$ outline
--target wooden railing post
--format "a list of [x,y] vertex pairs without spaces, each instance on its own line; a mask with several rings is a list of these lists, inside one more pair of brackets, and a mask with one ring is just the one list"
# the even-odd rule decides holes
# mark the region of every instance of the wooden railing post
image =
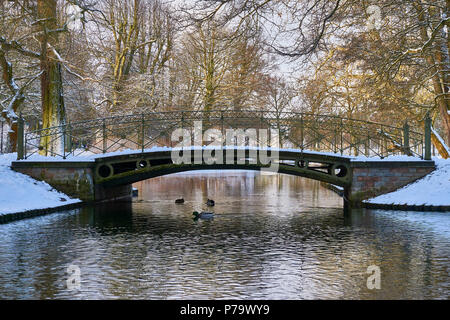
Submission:
[[410,127],[407,121],[405,121],[403,128],[403,153],[409,156],[411,155],[410,147],[410,143],[409,134]]
[[0,153],[3,153],[3,140],[4,126],[4,122],[3,118],[0,118],[1,127],[0,138]]
[[104,118],[103,120],[102,129],[103,145],[102,152],[105,153],[106,153],[107,149],[107,139],[106,122]]
[[63,159],[66,159],[66,141],[67,143],[66,138],[66,126],[65,124],[61,126],[62,132],[62,145]]
[[424,140],[425,138],[424,144],[425,142],[424,151],[424,160],[431,160],[431,119],[429,113],[427,113],[424,121],[425,125]]
[[69,123],[67,126],[66,137],[66,147],[68,154],[72,153],[72,130],[70,122]]
[[17,160],[21,160],[24,159],[24,148],[25,150],[24,141],[24,121],[21,115],[20,115],[17,121],[17,128],[18,132],[17,141]]
[[344,145],[344,125],[342,117],[340,120],[340,154],[343,155]]
[[303,113],[301,113],[300,124],[300,131],[301,129],[300,133],[301,137],[300,136],[301,144],[301,150],[303,153],[304,147],[304,139],[305,141],[304,132],[304,122]]
[[145,115],[143,114],[140,116],[142,117],[141,122],[141,152],[144,152],[145,146]]

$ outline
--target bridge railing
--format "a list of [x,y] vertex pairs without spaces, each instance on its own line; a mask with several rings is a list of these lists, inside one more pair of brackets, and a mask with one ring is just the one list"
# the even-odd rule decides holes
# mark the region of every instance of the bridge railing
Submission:
[[412,130],[408,125],[398,127],[372,122],[335,116],[293,112],[283,112],[252,110],[220,110],[216,111],[182,111],[160,112],[109,117],[71,123],[65,125],[27,132],[23,132],[23,124],[19,133],[18,158],[23,159],[35,154],[65,158],[70,155],[75,156],[90,154],[115,152],[128,149],[143,150],[157,146],[175,146],[179,143],[171,139],[172,132],[176,129],[182,128],[194,136],[194,125],[201,125],[201,130],[215,129],[225,137],[227,130],[266,129],[269,135],[273,132],[270,143],[281,148],[289,148],[327,152],[343,155],[356,156],[361,155],[384,158],[390,155],[405,154],[431,159],[430,139],[427,135],[427,124],[424,133]]

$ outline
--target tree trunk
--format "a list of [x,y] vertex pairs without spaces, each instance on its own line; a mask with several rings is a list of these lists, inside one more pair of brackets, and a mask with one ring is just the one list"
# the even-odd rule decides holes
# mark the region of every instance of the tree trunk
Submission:
[[[445,56],[449,49],[444,47],[446,46],[443,35],[442,38],[438,37],[434,44],[435,48],[434,49],[436,53],[433,56],[433,52],[427,53],[423,55],[433,74],[432,78],[431,78],[438,108],[445,131],[445,135],[447,139],[447,143],[450,143],[450,127],[449,102],[447,97],[448,93],[448,84],[446,80],[448,77],[448,56]],[[424,43],[427,43],[430,39],[426,27],[426,23],[424,15],[424,8],[420,5],[416,5],[417,17],[421,24],[420,29],[420,35]],[[439,72],[442,68],[443,72]]]
[[[50,60],[42,61],[41,67],[44,72],[41,78],[42,111],[42,124],[44,129],[57,126],[61,126],[65,124],[65,110],[64,106],[61,68],[60,64]],[[42,149],[40,153],[42,155],[51,155],[62,154],[64,145],[63,147],[62,129],[54,130],[48,131],[50,135],[41,137],[41,144]]]
[[[41,22],[42,35],[39,39],[41,43],[41,59],[40,63],[42,72],[41,79],[42,124],[44,129],[57,126],[61,126],[65,124],[65,113],[62,82],[61,65],[56,53],[58,41],[57,32],[54,31],[57,29],[56,10],[56,0],[38,0],[38,18]],[[47,136],[44,134],[41,138],[40,144],[41,148],[40,155],[51,155],[62,154],[64,146],[63,145],[62,129],[47,131]]]
[[17,129],[17,113],[19,109],[25,98],[22,93],[20,88],[17,85],[13,76],[12,64],[7,61],[6,56],[4,51],[0,47],[0,65],[2,72],[2,77],[4,81],[7,85],[11,92],[13,96],[7,108],[2,111],[2,117],[6,119],[9,129],[7,135],[7,139],[4,152],[8,153],[15,152],[17,151],[17,138],[18,134]]
[[[450,109],[449,102],[450,104],[449,97],[450,92],[449,88],[450,72],[450,61],[448,43],[448,33],[442,27],[436,37],[436,59],[437,65],[441,75],[440,77],[441,89],[442,93],[440,94],[437,102],[439,111],[446,134],[447,143],[450,143],[450,117],[449,113]],[[446,16],[442,13],[444,12],[438,13],[437,11],[436,15],[439,14],[442,19]],[[435,25],[434,28],[438,28]]]
[[14,122],[10,124],[10,129],[8,132],[7,136],[7,140],[5,148],[5,153],[16,152],[17,150],[17,141],[18,133],[17,129],[18,129],[17,121]]

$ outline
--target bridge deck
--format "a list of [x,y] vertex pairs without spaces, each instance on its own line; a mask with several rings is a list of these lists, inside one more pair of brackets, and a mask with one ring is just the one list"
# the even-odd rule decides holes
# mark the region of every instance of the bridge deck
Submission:
[[[99,200],[116,198],[129,195],[132,183],[155,177],[184,171],[212,169],[221,170],[233,169],[250,170],[264,170],[304,177],[344,187],[347,200],[357,202],[381,194],[393,191],[426,175],[435,169],[434,161],[425,161],[417,158],[400,156],[383,159],[344,156],[334,154],[288,149],[271,149],[268,155],[270,162],[263,163],[254,152],[263,150],[234,147],[229,147],[216,152],[222,152],[223,163],[207,162],[208,157],[200,157],[200,161],[194,157],[195,151],[207,150],[207,148],[193,148],[186,149],[192,151],[187,163],[174,163],[172,151],[180,152],[180,148],[154,148],[143,152],[133,151],[125,151],[91,156],[62,159],[42,157],[32,157],[28,159],[12,162],[12,168],[40,180],[44,180],[57,189],[69,195],[85,200]],[[225,157],[228,151],[233,151],[232,157]]]

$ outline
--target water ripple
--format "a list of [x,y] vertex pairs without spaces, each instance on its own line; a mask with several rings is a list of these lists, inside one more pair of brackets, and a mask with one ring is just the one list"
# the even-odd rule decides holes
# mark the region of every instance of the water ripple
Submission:
[[[447,299],[450,283],[448,274],[450,243],[450,218],[448,214],[403,212],[355,211],[348,220],[343,218],[341,199],[315,182],[290,176],[260,176],[254,173],[235,173],[230,177],[222,173],[203,175],[196,174],[173,175],[138,183],[140,198],[135,202],[91,207],[0,225],[0,298],[5,299],[96,299],[100,298],[147,299],[416,299],[420,298]],[[216,200],[215,217],[212,221],[192,220],[192,211],[206,209],[204,203],[208,197]],[[374,291],[367,288],[367,268],[372,264],[381,268],[382,288]],[[67,289],[67,268],[75,264],[81,269],[81,288],[74,290]],[[185,205],[176,205],[173,200],[181,196],[185,198]]]

